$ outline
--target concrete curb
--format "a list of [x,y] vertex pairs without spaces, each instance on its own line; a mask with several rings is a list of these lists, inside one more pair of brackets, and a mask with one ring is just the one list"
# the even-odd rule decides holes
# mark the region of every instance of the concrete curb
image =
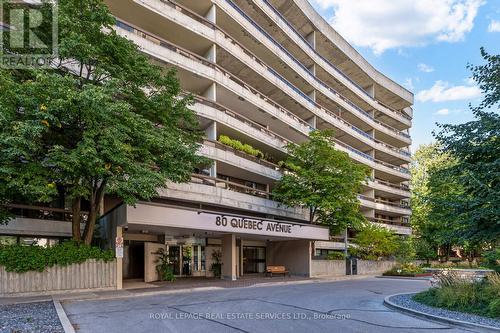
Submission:
[[432,277],[432,276],[414,277],[396,276],[385,276],[379,275],[381,276],[375,276],[376,278],[391,279],[410,280],[427,281],[431,279]]
[[401,295],[411,295],[415,293],[399,293],[385,297],[383,304],[387,307],[394,310],[405,313],[412,316],[429,320],[433,321],[466,328],[475,329],[479,329],[484,332],[489,332],[496,333],[500,332],[500,328],[458,320],[426,313],[416,310],[398,305],[389,300],[391,297]]
[[52,299],[54,305],[61,324],[65,333],[75,333],[75,330],[69,319],[66,314],[61,304],[58,300]]

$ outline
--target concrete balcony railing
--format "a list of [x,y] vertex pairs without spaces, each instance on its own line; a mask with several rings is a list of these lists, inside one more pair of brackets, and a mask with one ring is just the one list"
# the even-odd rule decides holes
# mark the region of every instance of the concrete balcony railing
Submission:
[[171,64],[217,83],[235,94],[244,98],[250,103],[286,124],[295,130],[307,136],[313,129],[308,123],[297,116],[280,105],[271,100],[238,78],[214,63],[204,58],[175,45],[140,31],[133,27],[122,22],[118,22],[119,25],[115,28],[118,34],[127,38],[137,44],[143,52],[160,61]]
[[[179,5],[172,1],[166,0],[145,0],[141,4],[155,10],[166,18],[187,28],[222,47],[231,54],[254,70],[259,70],[259,74],[284,91],[288,91],[288,95],[292,96],[306,108],[310,109],[310,111],[334,125],[339,125],[327,115],[333,115],[335,119],[339,118],[332,112],[326,109],[315,102],[309,97],[267,65],[251,52],[216,25],[186,8]],[[296,60],[291,64],[308,82],[320,84],[315,88],[321,91],[332,100],[336,98],[341,98],[341,103],[348,103],[343,108],[355,107],[361,118],[368,122],[379,130],[407,144],[411,143],[409,135],[374,119],[371,114],[354,105],[351,101],[343,97],[326,84],[310,73],[311,72]],[[399,153],[405,157],[409,156],[408,152],[393,146],[389,154]],[[341,121],[348,125],[350,131],[361,132],[373,141],[372,137],[343,120]],[[382,149],[386,147],[376,147],[377,143],[375,143],[375,148]]]
[[[180,67],[185,68],[195,73],[200,74],[204,72],[213,72],[213,77],[206,76],[210,79],[214,80],[223,85],[229,83],[229,84],[240,83],[239,91],[243,93],[245,97],[261,97],[262,95],[252,88],[245,85],[243,82],[215,64],[201,57],[168,42],[156,38],[124,23],[120,21],[120,27],[115,28],[117,31],[128,38],[134,40],[138,45],[142,47],[144,52],[169,62],[174,63]],[[294,115],[278,104],[268,99],[264,101],[260,98],[261,103],[256,105],[259,107],[263,102],[269,105],[261,109],[266,110],[274,107],[277,112],[270,113],[273,115],[289,116],[287,120],[291,118],[299,123],[298,130],[306,131],[305,126],[312,129],[307,123]],[[327,115],[342,126],[352,126],[339,117],[332,113]],[[193,61],[197,61],[202,66],[210,67],[203,71],[195,66],[186,67],[190,64],[194,66]],[[371,136],[358,129],[355,133],[363,139]],[[223,72],[225,78],[229,78],[232,80],[216,80],[219,73]],[[158,46],[165,49],[163,51],[157,50],[162,54],[152,51]],[[189,61],[180,59],[176,62],[175,59],[183,56],[188,57]],[[236,87],[231,87],[227,85],[226,88],[235,91]],[[388,145],[379,143],[383,148],[387,149]],[[349,150],[357,151],[349,146]],[[253,94],[248,94],[249,89]],[[381,160],[379,164],[385,164]],[[406,160],[410,157],[406,155]]]
[[383,227],[384,227],[395,232],[396,234],[409,235],[413,232],[410,225],[406,223],[391,221],[393,220],[388,220],[384,219],[375,218],[369,220],[376,225]]
[[[213,80],[239,95],[244,97],[258,107],[266,111],[275,109],[270,115],[279,115],[289,121],[294,119],[297,130],[301,129],[308,134],[312,128],[304,121],[294,115],[278,104],[266,98],[259,93],[254,89],[244,84],[242,81],[218,66],[202,57],[194,54],[177,46],[160,39],[152,40],[153,36],[148,35],[131,27],[125,30],[126,26],[120,24],[125,28],[116,27],[117,32],[122,35],[133,41],[142,48],[142,51],[158,59],[175,65],[190,71],[198,75],[207,77],[208,79]],[[376,160],[365,154],[351,147],[346,144],[336,140],[337,146],[342,147],[338,149],[346,151],[350,154],[354,152],[356,158],[364,158],[360,161],[374,168],[406,178],[410,176],[407,169],[384,162]]]
[[232,209],[240,209],[259,213],[292,218],[298,220],[308,221],[308,214],[307,210],[297,207],[293,208],[282,205],[270,198],[270,193],[218,178],[193,174],[191,182],[179,184],[177,183],[168,184],[167,190],[162,190],[160,197],[164,197],[173,198],[185,201],[191,201],[228,207]]
[[376,179],[372,180],[368,180],[368,186],[371,188],[382,191],[396,194],[402,197],[410,197],[410,191],[408,186],[395,184],[389,182]]
[[[335,79],[341,82],[343,86],[347,87],[351,91],[355,93],[372,107],[397,120],[411,126],[411,116],[396,110],[388,106],[374,98],[364,89],[347,75],[345,74],[333,64],[315,50],[315,49],[288,21],[268,0],[254,0],[254,3],[296,44],[309,54],[316,64],[320,65],[327,73],[331,73]],[[231,2],[231,0],[225,0],[223,1]]]
[[334,30],[330,23],[321,16],[314,8],[308,0],[289,0],[294,2],[304,16],[304,19],[312,24],[314,30],[321,32],[326,38],[325,42],[331,44],[350,59],[357,68],[360,68],[356,71],[360,71],[370,77],[373,81],[409,103],[413,103],[414,98],[412,93],[377,70],[348,43],[338,32]]
[[411,209],[407,205],[394,203],[378,199],[370,198],[362,195],[358,195],[362,206],[380,211],[390,212],[392,213],[404,215],[411,215]]
[[[356,110],[356,112],[360,112],[373,119],[373,117],[354,103],[327,85],[323,83],[298,61],[295,57],[254,21],[231,0],[215,0],[215,3],[225,11],[241,25],[254,36],[258,35],[263,38],[255,37],[260,41],[267,44],[267,48],[276,53],[277,56],[284,60],[289,60],[291,67],[299,66],[305,69],[305,73],[309,73],[308,81],[313,80],[311,83],[315,82],[319,83],[322,88],[316,87],[328,97],[337,102],[350,111]],[[316,62],[322,64],[325,71],[338,74],[336,78],[342,82],[353,91],[356,92],[360,89],[345,79],[345,75],[340,75],[330,63],[320,56],[304,38],[297,33],[294,40],[301,45],[308,54],[317,56]],[[411,117],[401,112],[391,109],[362,92],[359,97],[364,96],[366,101],[369,105],[397,121],[407,126],[411,126]],[[285,31],[292,33],[286,20],[282,21],[282,27],[286,27]],[[278,15],[269,13],[278,25],[280,20]],[[265,4],[262,8],[264,12],[269,11],[268,6]],[[328,94],[323,91],[324,87],[328,90]]]
[[282,175],[277,165],[262,159],[257,158],[253,156],[236,150],[230,147],[216,141],[204,140],[203,144],[200,149],[199,153],[204,156],[213,160],[219,161],[233,166],[268,178],[272,180],[277,180],[281,179]]
[[189,107],[199,115],[238,130],[238,131],[258,140],[267,145],[283,152],[287,152],[285,146],[292,142],[279,135],[243,116],[217,103],[197,95],[194,96],[195,104]]

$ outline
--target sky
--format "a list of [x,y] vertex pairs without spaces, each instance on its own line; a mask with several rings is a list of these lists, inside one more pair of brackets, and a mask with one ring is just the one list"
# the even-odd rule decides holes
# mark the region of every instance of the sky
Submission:
[[500,0],[309,0],[319,13],[377,69],[415,94],[413,125],[411,132],[413,141],[412,152],[421,144],[431,143],[433,139],[432,132],[437,129],[436,123],[461,123],[474,119],[468,104],[477,105],[482,101],[481,91],[472,79],[467,64],[478,65],[484,63],[480,53],[480,47],[484,46],[487,52],[500,55]]

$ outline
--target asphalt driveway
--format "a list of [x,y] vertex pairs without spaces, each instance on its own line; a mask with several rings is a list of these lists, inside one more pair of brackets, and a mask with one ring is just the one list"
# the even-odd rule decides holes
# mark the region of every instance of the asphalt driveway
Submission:
[[387,309],[382,303],[385,296],[402,292],[415,292],[426,289],[430,283],[424,281],[369,278],[363,279],[328,282],[316,282],[286,285],[263,286],[149,296],[139,296],[121,299],[77,301],[65,301],[63,305],[71,321],[79,332],[133,333],[138,332],[253,332],[343,332],[465,332],[457,328],[418,319]]

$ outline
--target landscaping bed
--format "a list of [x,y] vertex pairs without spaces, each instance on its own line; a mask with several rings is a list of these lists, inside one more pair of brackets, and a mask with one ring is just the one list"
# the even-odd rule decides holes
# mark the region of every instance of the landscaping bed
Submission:
[[43,333],[63,333],[64,330],[60,322],[55,308],[52,301],[47,302],[27,303],[22,304],[4,305],[0,305],[0,332],[4,332]]
[[467,313],[436,307],[431,306],[418,302],[414,300],[414,294],[403,294],[401,295],[396,295],[389,298],[390,301],[399,306],[424,313],[429,315],[443,317],[448,319],[462,321],[482,325],[491,326],[500,329],[500,320],[494,318],[490,318],[473,314]]
[[412,297],[412,300],[424,305],[448,310],[466,314],[471,314],[491,318],[499,322],[500,320],[500,274],[496,273],[490,273],[483,280],[468,276],[464,276],[452,271],[445,271],[434,275],[435,281],[432,287],[426,291],[417,294]]

